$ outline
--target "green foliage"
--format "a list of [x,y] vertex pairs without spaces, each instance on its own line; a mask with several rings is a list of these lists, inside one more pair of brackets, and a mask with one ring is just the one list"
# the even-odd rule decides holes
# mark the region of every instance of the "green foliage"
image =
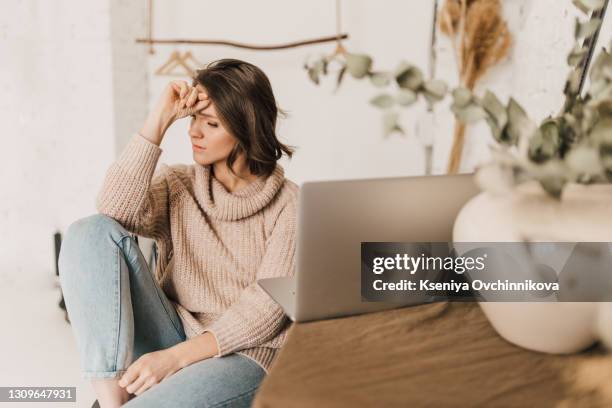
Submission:
[[347,70],[354,78],[358,79],[362,78],[371,73],[370,69],[372,65],[372,58],[366,55],[360,54],[354,54],[348,53],[346,56],[346,66]]

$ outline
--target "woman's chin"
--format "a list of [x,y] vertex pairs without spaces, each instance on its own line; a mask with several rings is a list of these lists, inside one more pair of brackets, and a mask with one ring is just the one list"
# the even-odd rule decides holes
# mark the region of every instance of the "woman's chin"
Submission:
[[212,163],[212,161],[207,159],[207,158],[202,157],[203,155],[194,152],[193,157],[195,162],[201,165],[208,165]]

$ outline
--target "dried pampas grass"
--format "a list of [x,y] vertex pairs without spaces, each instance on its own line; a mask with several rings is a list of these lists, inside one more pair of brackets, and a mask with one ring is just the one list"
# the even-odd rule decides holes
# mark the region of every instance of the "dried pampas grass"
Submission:
[[[475,87],[476,83],[487,71],[507,55],[511,44],[511,35],[502,14],[501,0],[447,0],[439,13],[440,30],[451,38],[456,57],[461,85],[471,90]],[[465,132],[465,124],[457,121],[455,127],[455,133],[448,168],[448,173],[454,173],[458,171],[464,144]]]

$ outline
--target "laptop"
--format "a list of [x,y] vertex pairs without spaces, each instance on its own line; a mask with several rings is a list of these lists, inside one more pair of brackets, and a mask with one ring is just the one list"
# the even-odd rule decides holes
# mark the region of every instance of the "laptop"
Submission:
[[298,208],[296,252],[296,269],[293,277],[259,279],[258,283],[283,309],[287,316],[294,322],[312,321],[379,311],[421,303],[418,299],[407,299],[406,303],[392,302],[370,302],[361,300],[361,242],[451,242],[454,221],[462,206],[479,192],[473,174],[420,176],[303,182],[298,193]]

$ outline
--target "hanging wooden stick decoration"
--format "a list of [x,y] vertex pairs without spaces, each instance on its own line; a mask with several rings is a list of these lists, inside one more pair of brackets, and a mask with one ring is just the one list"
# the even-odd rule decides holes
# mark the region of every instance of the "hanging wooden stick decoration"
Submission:
[[[205,45],[223,45],[246,49],[263,51],[272,50],[278,50],[329,42],[337,41],[338,36],[333,36],[323,37],[273,45],[258,45],[225,40],[207,40],[185,39],[136,39],[136,43],[159,44],[163,44],[167,45],[180,44]],[[345,32],[339,37],[346,40],[349,36]]]
[[322,37],[278,44],[265,45],[251,44],[226,40],[214,39],[157,39],[153,38],[153,0],[148,0],[147,37],[148,38],[136,38],[136,43],[149,44],[149,53],[154,54],[153,44],[174,45],[180,44],[203,45],[222,45],[245,49],[264,51],[273,50],[279,50],[336,41],[339,45],[339,40],[348,38],[348,33],[339,33],[333,36]]

